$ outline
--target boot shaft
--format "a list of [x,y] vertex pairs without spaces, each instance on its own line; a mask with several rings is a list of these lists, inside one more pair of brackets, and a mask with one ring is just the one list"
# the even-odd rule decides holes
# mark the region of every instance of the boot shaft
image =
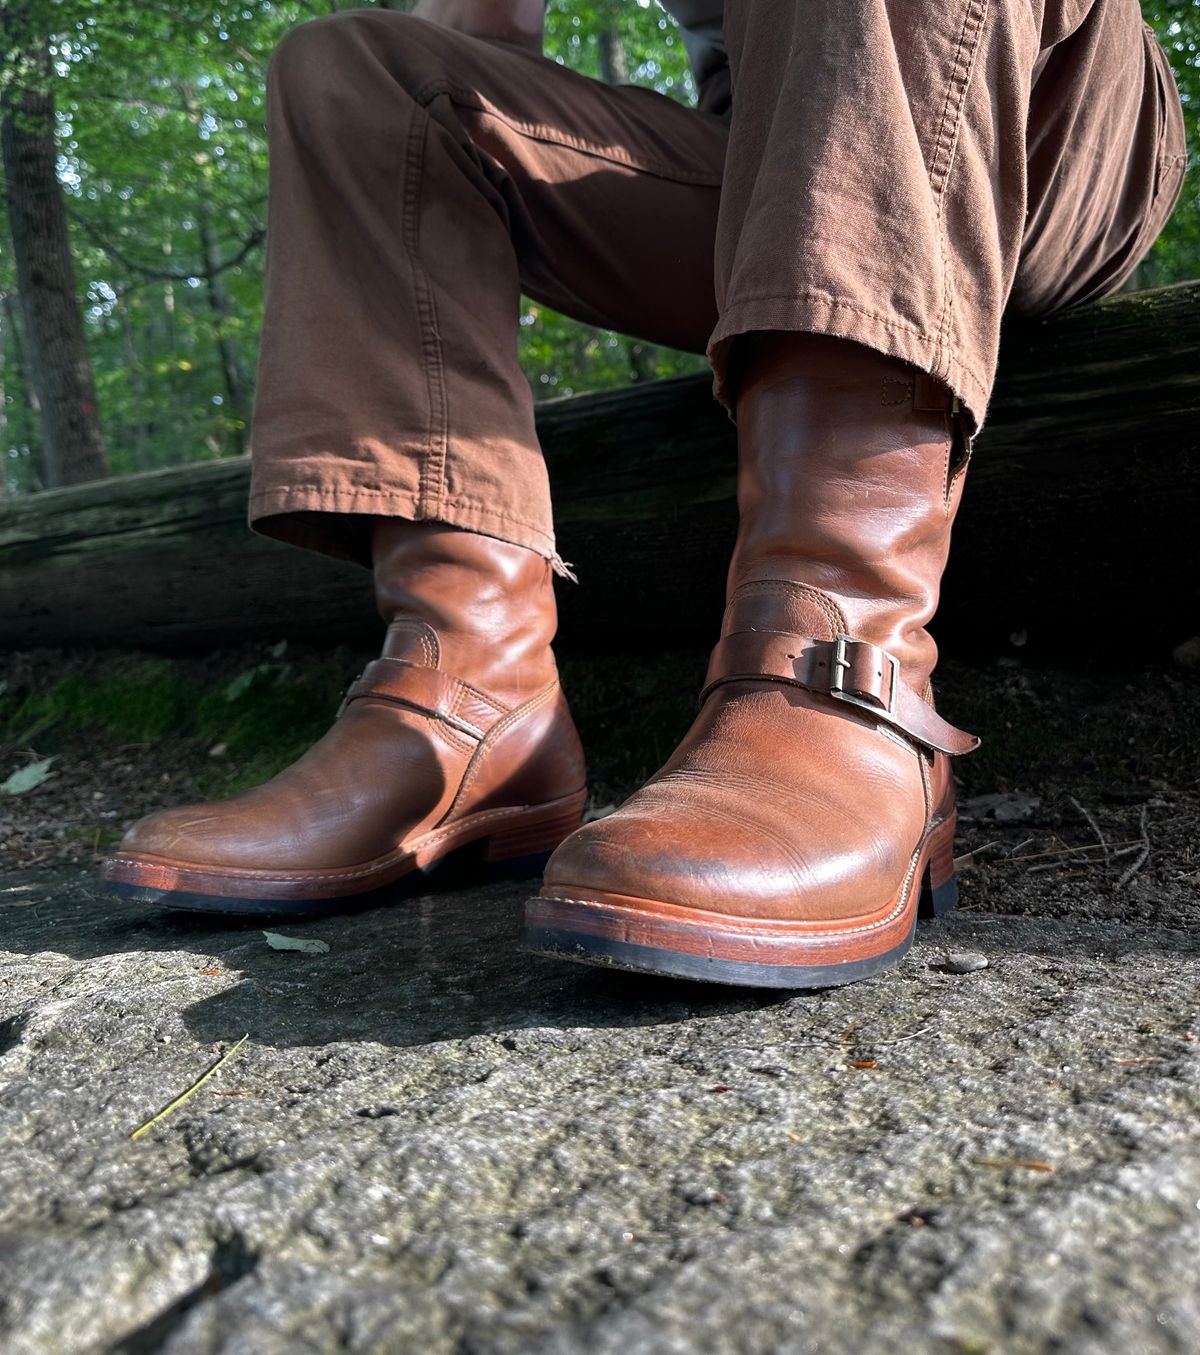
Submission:
[[557,625],[551,564],[533,551],[490,537],[434,523],[415,523],[399,519],[379,519],[374,527],[372,546],[377,607],[388,628],[382,656],[446,671],[515,705],[554,682],[558,673],[550,647]]
[[[869,641],[898,658],[907,685],[923,691],[936,661],[936,646],[925,627],[935,612],[954,517],[961,494],[968,445],[962,420],[946,387],[904,364],[853,343],[810,335],[770,334],[748,339],[737,403],[739,534],[729,573],[725,632],[762,627],[775,606],[775,627],[828,638],[840,632]],[[768,598],[770,580],[805,585]]]

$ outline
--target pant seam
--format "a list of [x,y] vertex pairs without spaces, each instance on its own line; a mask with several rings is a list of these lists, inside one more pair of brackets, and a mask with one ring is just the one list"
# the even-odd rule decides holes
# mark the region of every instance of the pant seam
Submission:
[[[779,302],[792,303],[809,301],[838,310],[850,311],[869,319],[887,329],[906,334],[936,348],[940,346],[938,336],[875,312],[825,292],[813,288],[797,292],[740,296],[734,304],[726,308],[721,317],[721,322],[745,306],[762,302]],[[957,357],[954,363],[980,387],[986,385],[977,373]]]
[[945,226],[945,200],[955,157],[967,92],[987,14],[987,0],[970,0],[965,13],[931,165],[930,184],[937,203],[937,227],[943,298],[936,338],[937,376],[946,375],[954,300],[954,281],[948,255],[948,244]]
[[565,133],[559,128],[515,119],[483,100],[478,92],[441,78],[425,83],[411,97],[424,110],[433,99],[445,95],[455,102],[503,124],[518,134],[530,139],[564,147],[610,163],[671,181],[719,188],[723,181],[722,176],[691,172],[663,162],[620,152],[617,148],[603,147]]
[[[269,507],[274,511],[301,511],[290,502],[286,507],[280,507],[280,500],[288,501],[294,498],[332,500],[363,497],[398,503],[411,503],[416,513],[426,516],[420,494],[407,490],[400,491],[354,486],[339,488],[322,488],[313,486],[285,485],[253,493],[248,500],[251,508]],[[494,519],[512,523],[548,538],[550,534],[545,526],[497,509],[484,501],[461,497],[440,499],[441,511],[459,509],[484,513]]]
[[405,196],[402,208],[402,238],[412,273],[429,409],[425,442],[426,454],[421,460],[418,502],[422,515],[431,515],[437,512],[442,492],[448,444],[448,421],[440,330],[430,282],[419,256],[419,195],[423,180],[426,137],[428,133],[428,120],[423,108],[410,127],[406,152],[406,173]]

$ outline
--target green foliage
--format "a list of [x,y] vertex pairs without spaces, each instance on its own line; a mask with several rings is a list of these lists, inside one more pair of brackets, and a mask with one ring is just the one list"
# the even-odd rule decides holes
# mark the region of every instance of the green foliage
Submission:
[[226,794],[260,782],[294,760],[326,730],[335,712],[352,662],[343,651],[306,657],[301,665],[279,662],[281,651],[277,645],[262,661],[252,661],[231,677],[226,657],[218,674],[208,676],[193,666],[153,656],[108,654],[85,667],[70,668],[60,683],[0,692],[0,748],[23,749],[37,741],[38,750],[85,737],[101,747],[156,743],[168,738],[189,741],[206,752],[219,747],[221,756],[212,758],[200,786],[203,793]]
[[1169,56],[1182,99],[1189,150],[1189,164],[1182,197],[1176,211],[1139,272],[1138,283],[1142,286],[1156,286],[1200,276],[1200,174],[1196,171],[1200,156],[1200,0],[1143,0],[1143,12]]
[[[350,5],[329,0],[173,0],[170,5],[124,0],[0,0],[0,19],[46,38],[50,45],[59,118],[60,165],[103,422],[114,474],[230,455],[245,450],[260,321],[267,165],[264,86],[267,61],[282,32],[297,22]],[[547,19],[547,50],[555,59],[591,77],[630,79],[686,102],[695,92],[676,25],[650,0],[553,0]],[[529,301],[521,314],[521,358],[537,399],[700,369],[704,360],[580,325]],[[38,424],[29,386],[8,249],[0,249],[0,493],[38,488]],[[1144,11],[1170,53],[1184,98],[1192,147],[1200,146],[1200,0],[1144,0]],[[1200,175],[1191,174],[1180,209],[1138,275],[1140,285],[1157,285],[1200,274]],[[0,60],[0,93],[15,80],[36,78],[35,70]],[[408,8],[407,0],[379,0],[390,8]],[[0,203],[0,241],[8,236]]]

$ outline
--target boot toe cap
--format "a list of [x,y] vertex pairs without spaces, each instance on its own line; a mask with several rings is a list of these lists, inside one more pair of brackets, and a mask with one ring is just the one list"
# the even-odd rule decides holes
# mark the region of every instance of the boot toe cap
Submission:
[[584,827],[561,845],[548,863],[543,893],[584,903],[592,893],[757,920],[819,921],[863,916],[886,904],[902,884],[910,860],[890,837],[815,814],[801,831],[782,831],[771,808],[748,800],[731,806],[723,795],[701,792],[681,801],[660,783],[638,793],[613,815]]
[[212,803],[169,808],[150,814],[131,826],[114,853],[116,857],[153,857],[183,864],[250,869],[274,866],[282,848],[286,848],[286,837],[274,825],[268,835],[252,832],[248,816],[231,813],[228,804]]

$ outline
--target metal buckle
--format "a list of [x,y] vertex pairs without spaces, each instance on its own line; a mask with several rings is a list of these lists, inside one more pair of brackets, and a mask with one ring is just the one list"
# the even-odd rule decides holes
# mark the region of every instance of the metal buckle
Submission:
[[887,704],[873,700],[846,689],[842,683],[842,674],[852,666],[847,652],[850,645],[866,645],[866,641],[859,641],[841,633],[835,638],[831,664],[829,695],[873,713],[883,713],[894,717],[899,686],[899,663],[895,656],[873,645],[887,662],[890,668],[890,684]]

